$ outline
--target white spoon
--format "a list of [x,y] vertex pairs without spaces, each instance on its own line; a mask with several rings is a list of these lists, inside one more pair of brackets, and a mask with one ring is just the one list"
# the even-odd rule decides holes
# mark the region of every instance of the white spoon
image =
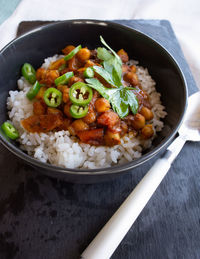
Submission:
[[158,159],[152,167],[115,213],[82,254],[82,259],[109,259],[116,249],[149,200],[159,185],[171,166],[172,163],[179,153],[184,145],[186,141],[200,141],[200,92],[198,92],[189,97],[188,107],[182,124],[179,130],[179,135],[167,149],[162,158]]

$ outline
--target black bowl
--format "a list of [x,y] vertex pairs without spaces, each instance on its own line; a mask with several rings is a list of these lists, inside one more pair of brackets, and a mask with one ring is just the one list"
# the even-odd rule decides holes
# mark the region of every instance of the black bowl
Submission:
[[70,21],[64,21],[51,24],[44,26],[25,34],[9,43],[0,53],[0,124],[8,119],[6,107],[6,100],[9,90],[13,90],[17,88],[16,82],[20,75],[20,69],[23,63],[27,62],[31,63],[35,68],[39,67],[45,58],[60,52],[60,50],[68,44],[78,45],[81,44],[89,48],[93,49],[100,45],[99,35],[101,35],[112,48],[116,50],[123,48],[128,52],[130,58],[138,60],[142,66],[147,67],[151,75],[157,83],[156,89],[161,93],[162,98],[162,102],[165,106],[168,114],[164,121],[165,127],[154,141],[152,147],[144,153],[142,157],[131,162],[118,166],[113,166],[109,168],[103,168],[96,170],[71,169],[63,168],[40,162],[20,150],[16,143],[10,142],[2,136],[0,136],[0,141],[9,150],[29,164],[35,167],[44,173],[50,176],[62,178],[74,182],[96,182],[102,180],[107,180],[141,165],[166,147],[170,142],[176,133],[182,121],[186,106],[187,100],[187,89],[184,77],[179,67],[167,50],[150,37],[134,29],[111,22],[88,20],[72,20]]

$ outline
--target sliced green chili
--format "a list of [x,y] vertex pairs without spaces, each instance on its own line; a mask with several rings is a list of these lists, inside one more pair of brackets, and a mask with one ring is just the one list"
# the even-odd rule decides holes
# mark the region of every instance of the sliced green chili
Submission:
[[88,111],[88,105],[86,106],[81,106],[74,104],[72,104],[70,108],[70,113],[72,117],[78,119],[83,117],[86,116],[86,115]]
[[55,88],[48,88],[44,93],[44,100],[47,105],[47,106],[52,107],[57,107],[61,104],[62,100],[62,93],[58,90]]
[[91,88],[84,83],[82,82],[78,82],[74,84],[73,84],[70,89],[69,94],[70,99],[72,103],[83,106],[87,105],[91,101],[93,94],[93,92]]
[[72,72],[68,72],[59,77],[55,79],[55,82],[56,86],[61,85],[67,84],[70,78],[74,76],[74,73]]
[[27,93],[26,95],[29,100],[31,100],[36,96],[40,89],[42,85],[41,85],[37,80]]
[[15,127],[9,122],[4,122],[1,127],[1,128],[6,135],[7,136],[11,139],[14,140],[18,138],[19,136],[19,134]]
[[78,52],[82,47],[80,44],[79,46],[78,46],[74,49],[67,55],[64,57],[65,62],[66,61],[70,60],[73,56],[77,54]]
[[66,64],[62,64],[58,69],[59,72],[66,68]]
[[86,78],[90,78],[94,77],[94,71],[91,67],[87,67],[84,72],[84,77]]
[[22,67],[22,71],[21,69],[22,74],[27,81],[32,84],[34,84],[36,80],[36,74],[35,70],[31,64],[27,63],[25,63]]

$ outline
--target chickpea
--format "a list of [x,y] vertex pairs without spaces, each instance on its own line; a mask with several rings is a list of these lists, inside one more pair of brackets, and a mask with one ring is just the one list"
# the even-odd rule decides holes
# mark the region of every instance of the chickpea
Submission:
[[138,130],[144,127],[145,125],[145,117],[142,115],[138,113],[134,116],[134,120],[132,121],[132,125],[135,130]]
[[53,79],[53,84],[55,80],[55,79],[59,77],[59,73],[58,70],[47,70],[46,77],[48,78],[49,77],[52,81]]
[[132,77],[131,84],[135,86],[139,84],[139,82],[138,77],[136,73],[133,73]]
[[62,94],[63,92],[62,98],[64,103],[67,103],[68,102],[70,98],[69,97],[69,90],[71,89],[67,88],[64,88]]
[[77,52],[76,56],[81,62],[85,62],[85,61],[89,60],[91,54],[89,49],[85,48],[81,48],[83,49],[80,49],[78,53]]
[[137,86],[139,83],[138,78],[136,74],[132,72],[129,72],[125,74],[123,78],[124,80],[128,82],[134,86]]
[[41,83],[43,83],[48,86],[54,85],[55,81],[55,79],[59,77],[60,74],[59,74],[58,70],[46,70],[45,76],[44,77],[41,81]]
[[73,127],[70,125],[68,128],[68,130],[73,137],[74,135],[75,137],[76,133]]
[[144,106],[143,106],[140,111],[140,115],[141,114],[146,118],[144,119],[149,120],[153,119],[153,112],[148,108]]
[[127,52],[122,49],[121,49],[116,53],[118,54],[122,61],[123,62],[125,63],[128,62],[129,58]]
[[98,98],[95,103],[95,108],[99,113],[104,112],[110,109],[111,106],[110,105],[109,101],[107,99],[103,98]]
[[87,125],[82,119],[77,119],[79,120],[75,120],[71,125],[74,129],[76,133],[77,132],[87,130],[89,129],[88,123]]
[[121,120],[120,124],[121,130],[120,135],[121,137],[125,135],[128,131],[128,126],[125,122]]
[[71,103],[72,102],[68,102],[68,103],[64,105],[64,113],[68,118],[72,118],[70,111]]
[[128,65],[124,64],[122,64],[122,72],[124,73],[128,73],[126,72],[130,71],[130,69]]
[[36,73],[36,77],[38,81],[39,81],[44,78],[47,71],[47,70],[43,68],[38,68],[40,69],[37,69]]
[[75,46],[71,45],[66,46],[64,49],[62,49],[63,54],[67,55],[68,54],[74,49],[75,49]]
[[136,73],[136,66],[135,65],[131,65],[130,68],[133,73]]
[[90,124],[96,121],[96,114],[92,105],[89,105],[89,109],[87,114],[83,119],[83,121],[87,123],[88,124]]
[[79,77],[75,76],[74,76],[70,78],[68,84],[68,86],[72,86],[74,83],[79,82],[83,82],[83,79]]
[[106,132],[104,136],[104,138],[106,146],[113,146],[121,143],[120,138],[120,137],[119,133],[113,133],[112,131],[108,130],[106,130]]
[[153,128],[151,124],[148,124],[144,126],[141,131],[141,136],[145,139],[151,138],[154,134],[154,132]]

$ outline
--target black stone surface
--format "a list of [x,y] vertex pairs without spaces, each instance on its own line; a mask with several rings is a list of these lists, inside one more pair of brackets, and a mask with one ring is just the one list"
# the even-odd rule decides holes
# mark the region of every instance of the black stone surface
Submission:
[[[152,165],[156,158],[152,160],[130,173],[111,182],[88,185],[73,184],[49,178],[41,174],[21,161],[0,145],[0,259],[18,258],[33,259],[72,259],[79,258],[81,253],[87,246]],[[199,167],[200,143],[187,143],[165,178],[112,257],[113,259],[150,258],[200,258],[200,171]],[[183,71],[189,86],[189,94],[198,90],[173,31],[169,22],[164,20],[120,20],[119,22],[137,29],[150,35],[165,46],[176,59]],[[25,22],[20,24],[19,33],[38,25],[38,22]]]

